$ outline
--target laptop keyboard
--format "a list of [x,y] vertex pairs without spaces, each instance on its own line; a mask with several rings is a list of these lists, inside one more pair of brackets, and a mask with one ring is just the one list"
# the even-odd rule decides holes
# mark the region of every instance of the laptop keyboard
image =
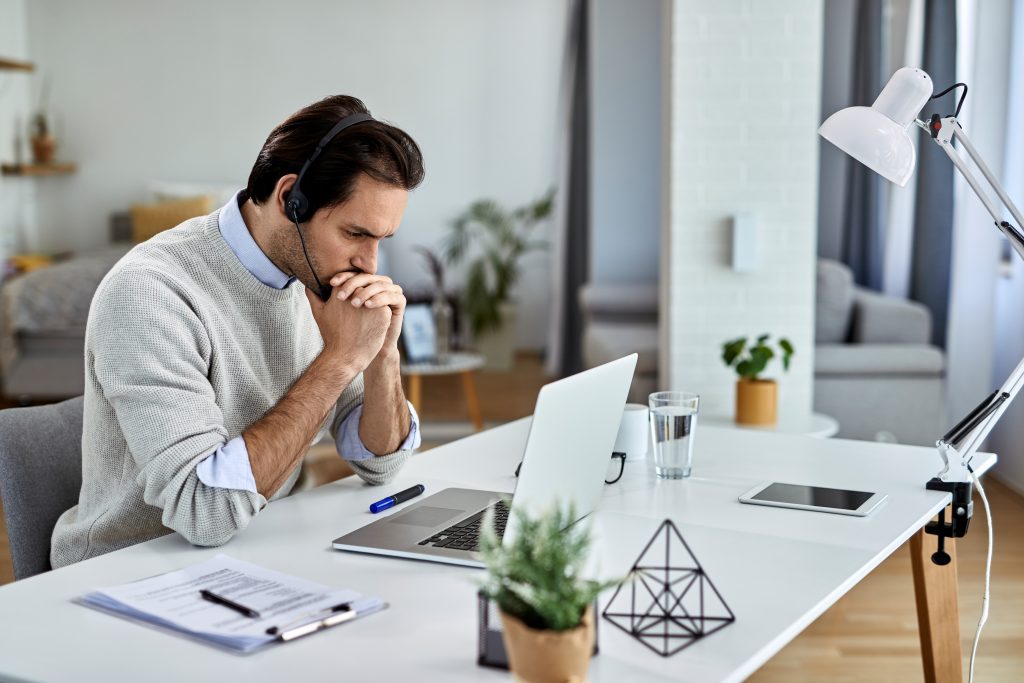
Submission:
[[[481,511],[466,518],[422,541],[417,545],[426,545],[471,551],[477,551],[479,547],[480,532],[488,507]],[[499,501],[492,506],[495,511],[494,519],[495,529],[499,537],[503,535],[508,519],[509,509],[503,501]]]

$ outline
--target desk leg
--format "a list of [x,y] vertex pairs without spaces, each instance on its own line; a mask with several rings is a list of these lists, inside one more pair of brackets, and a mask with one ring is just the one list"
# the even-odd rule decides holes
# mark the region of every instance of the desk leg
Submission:
[[946,539],[945,550],[953,560],[946,566],[935,565],[930,558],[936,547],[937,540],[935,536],[926,534],[922,528],[910,539],[910,547],[924,672],[926,683],[963,683],[959,614],[956,553],[954,539]]
[[417,413],[421,413],[422,381],[422,377],[418,374],[409,374],[409,399]]
[[476,431],[481,431],[484,426],[475,385],[474,371],[464,371],[462,374],[465,398],[469,415],[475,427]]

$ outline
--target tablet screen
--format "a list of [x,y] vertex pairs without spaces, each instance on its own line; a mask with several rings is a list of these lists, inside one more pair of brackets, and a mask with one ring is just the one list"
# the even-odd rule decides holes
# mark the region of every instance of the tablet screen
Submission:
[[868,492],[779,483],[773,483],[751,498],[753,500],[798,504],[819,507],[825,507],[852,511],[856,510],[874,494]]

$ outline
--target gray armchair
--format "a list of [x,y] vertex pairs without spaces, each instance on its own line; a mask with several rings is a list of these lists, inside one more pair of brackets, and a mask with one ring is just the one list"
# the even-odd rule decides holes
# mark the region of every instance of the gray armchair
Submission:
[[633,352],[638,353],[638,361],[628,398],[630,402],[647,403],[648,395],[656,390],[658,375],[658,289],[656,284],[621,284],[605,285],[590,283],[582,287],[578,293],[584,321],[582,340],[583,367],[590,368],[611,361]]
[[834,416],[840,423],[839,437],[868,440],[893,440],[906,444],[933,445],[943,430],[945,357],[941,350],[929,344],[931,333],[931,317],[927,308],[917,303],[885,296],[856,287],[850,269],[838,262],[822,259],[818,262],[814,373],[814,410]]
[[[814,370],[814,410],[835,417],[840,424],[839,437],[867,440],[889,440],[909,444],[932,445],[944,429],[944,352],[929,344],[932,320],[928,309],[921,304],[885,296],[856,287],[849,269],[841,263],[822,259],[818,262]],[[584,366],[589,368],[636,351],[640,356],[628,400],[645,403],[647,395],[658,385],[658,293],[656,285],[604,285],[591,283],[582,287],[578,295],[584,318],[582,349]]]

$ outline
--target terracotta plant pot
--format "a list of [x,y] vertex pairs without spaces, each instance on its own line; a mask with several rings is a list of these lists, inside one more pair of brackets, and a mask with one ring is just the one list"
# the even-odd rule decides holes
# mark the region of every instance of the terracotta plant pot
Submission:
[[57,140],[50,134],[45,136],[35,136],[31,138],[31,143],[33,155],[33,159],[36,164],[48,164],[54,162],[57,145]]
[[756,425],[774,425],[777,421],[777,383],[773,380],[756,380],[740,379],[736,386],[736,420],[737,424]]
[[595,629],[592,605],[585,610],[580,627],[565,631],[538,630],[528,627],[521,620],[500,612],[503,628],[503,638],[511,671],[515,680],[525,683],[583,683],[586,679],[594,645]]

